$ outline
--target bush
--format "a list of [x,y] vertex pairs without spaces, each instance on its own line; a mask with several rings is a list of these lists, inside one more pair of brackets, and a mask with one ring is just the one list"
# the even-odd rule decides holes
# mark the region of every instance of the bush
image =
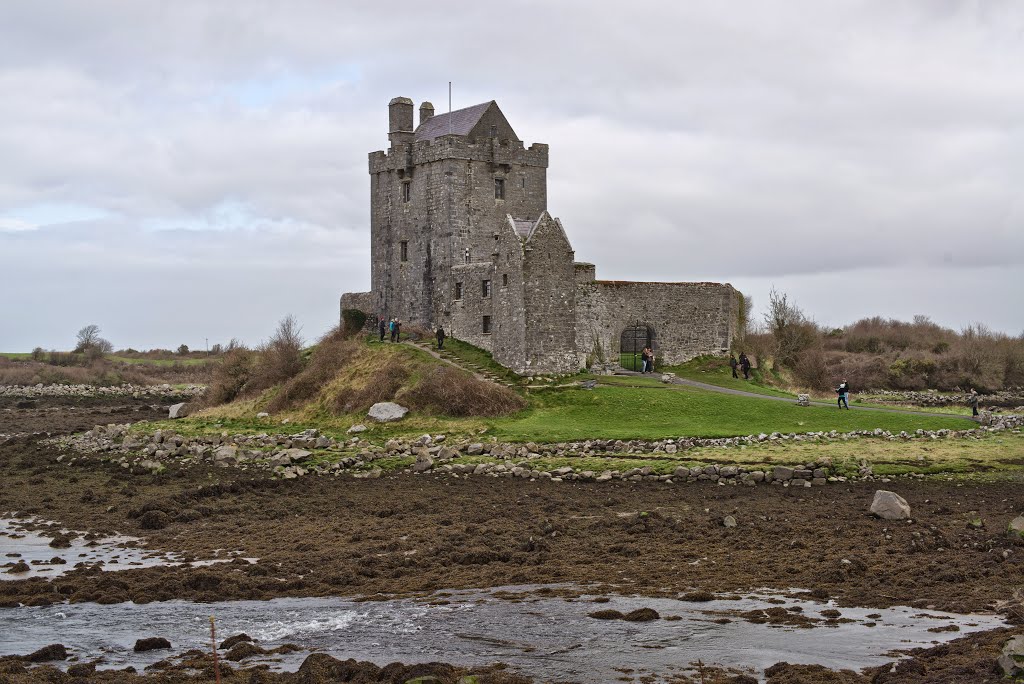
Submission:
[[181,344],[177,349],[177,354],[182,355],[188,355],[190,352],[189,347],[185,344]]
[[214,371],[214,375],[201,402],[208,407],[227,403],[240,396],[251,378],[255,364],[255,353],[241,346],[238,346],[225,354],[221,362]]
[[414,388],[403,395],[401,400],[410,408],[425,412],[459,417],[474,416],[498,416],[516,412],[526,407],[526,402],[519,394],[503,386],[480,380],[464,371],[445,365],[436,368],[428,373]]
[[330,406],[331,410],[336,413],[348,413],[365,411],[375,403],[394,400],[397,394],[411,375],[411,372],[407,365],[397,358],[390,358],[382,369],[374,373],[365,385],[360,388],[348,388],[335,395]]
[[357,334],[365,328],[367,321],[367,314],[362,311],[354,309],[342,309],[342,327],[341,331],[344,336],[352,336]]
[[361,348],[359,343],[345,338],[345,334],[342,329],[336,328],[324,336],[318,343],[306,366],[300,373],[285,384],[268,405],[268,411],[277,411],[299,405],[312,399],[337,375],[339,369],[348,364]]

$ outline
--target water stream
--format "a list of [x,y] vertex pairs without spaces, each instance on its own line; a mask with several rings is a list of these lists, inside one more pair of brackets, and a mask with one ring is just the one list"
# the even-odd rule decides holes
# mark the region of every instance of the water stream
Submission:
[[[528,593],[539,587],[507,587],[499,589],[445,592],[428,598],[365,602],[331,598],[282,599],[201,604],[183,601],[106,605],[84,603],[0,610],[0,654],[28,653],[50,643],[63,642],[81,661],[102,658],[101,667],[144,667],[169,655],[167,651],[133,653],[135,639],[157,635],[170,639],[175,655],[191,648],[209,648],[209,615],[216,615],[219,635],[249,634],[265,648],[293,642],[308,650],[271,658],[272,667],[294,671],[311,650],[378,663],[439,661],[468,665],[504,662],[537,679],[614,681],[625,667],[663,677],[688,669],[693,661],[743,668],[756,674],[778,661],[824,664],[832,668],[859,669],[893,660],[892,651],[945,642],[969,632],[997,628],[1005,623],[992,615],[959,615],[901,607],[887,609],[841,608],[784,594],[756,593],[738,599],[693,603],[669,598],[609,597],[606,603],[594,603],[587,597],[568,599]],[[813,628],[753,623],[736,613],[780,607],[815,624]],[[626,612],[642,607],[653,608],[662,618],[646,623],[594,619],[588,613],[611,609]],[[514,601],[501,591],[527,592]],[[956,625],[960,631],[927,631]]]

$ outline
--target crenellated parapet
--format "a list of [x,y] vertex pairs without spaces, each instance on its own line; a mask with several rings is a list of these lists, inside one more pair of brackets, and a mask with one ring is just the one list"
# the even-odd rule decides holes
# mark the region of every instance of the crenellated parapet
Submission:
[[373,174],[388,171],[393,171],[446,160],[458,160],[486,162],[495,165],[524,166],[547,168],[549,161],[549,145],[542,143],[534,143],[527,148],[522,142],[514,140],[480,139],[470,139],[456,135],[446,135],[431,139],[397,145],[386,151],[377,151],[369,153],[369,172]]

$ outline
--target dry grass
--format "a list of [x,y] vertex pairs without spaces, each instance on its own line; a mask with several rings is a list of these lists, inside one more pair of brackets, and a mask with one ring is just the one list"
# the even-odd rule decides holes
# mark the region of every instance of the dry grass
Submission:
[[492,417],[510,414],[525,408],[527,403],[519,394],[503,386],[480,380],[466,372],[449,366],[438,366],[425,375],[414,387],[402,396],[404,403],[414,410],[457,417],[480,416]]
[[384,366],[367,377],[361,385],[347,385],[340,388],[331,396],[329,406],[333,413],[339,414],[365,411],[375,403],[395,400],[412,374],[410,367],[403,359],[391,357]]

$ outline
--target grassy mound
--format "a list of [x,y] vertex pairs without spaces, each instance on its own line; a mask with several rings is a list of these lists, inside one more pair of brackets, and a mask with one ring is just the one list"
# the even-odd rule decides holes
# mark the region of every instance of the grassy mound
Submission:
[[[461,417],[506,415],[524,409],[527,403],[519,394],[505,387],[480,380],[468,373],[439,361],[422,351],[407,345],[381,345],[346,337],[336,331],[322,339],[304,359],[297,373],[282,379],[277,363],[258,352],[243,350],[227,358],[221,365],[206,397],[206,405],[212,407],[233,403],[249,412],[265,411],[292,415],[301,420],[313,420],[363,413],[376,402],[396,401],[423,415]],[[219,411],[222,416],[238,413]]]

